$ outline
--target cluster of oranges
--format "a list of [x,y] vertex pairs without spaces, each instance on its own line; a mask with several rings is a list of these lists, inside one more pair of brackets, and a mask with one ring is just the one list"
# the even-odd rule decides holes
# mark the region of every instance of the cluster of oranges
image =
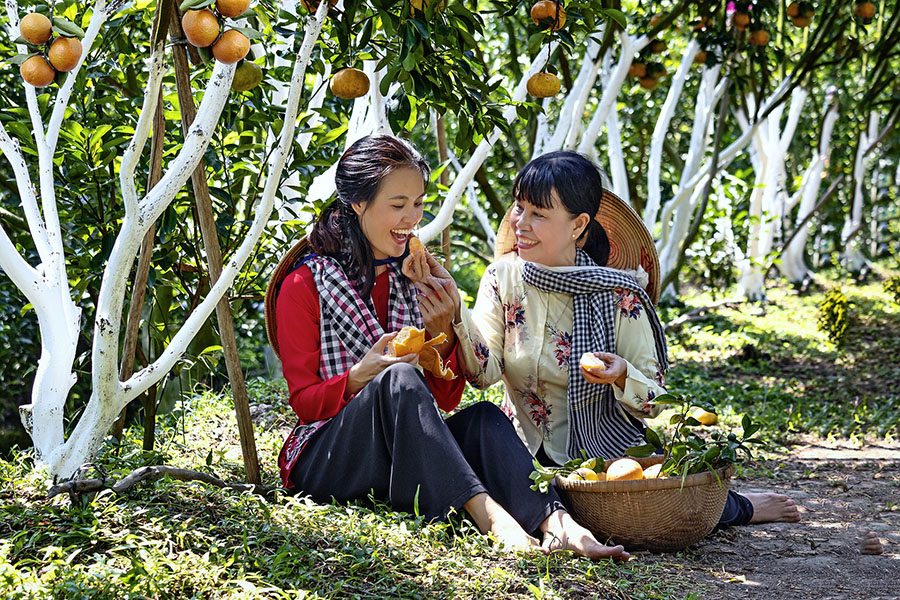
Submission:
[[[566,19],[566,12],[562,3],[554,0],[538,0],[531,8],[530,15],[534,23],[546,30],[557,31],[565,25]],[[554,73],[541,72],[531,76],[527,82],[526,89],[531,96],[538,98],[546,98],[556,95],[561,89],[560,79]]]
[[[57,19],[53,21],[44,14],[34,12],[26,15],[20,22],[20,35],[29,45],[44,46],[44,52],[28,57],[20,66],[20,74],[27,83],[35,87],[44,87],[52,83],[55,79],[57,72],[68,72],[75,68],[81,58],[83,48],[79,38],[84,34],[78,27],[64,19]],[[60,34],[50,43],[54,27]]]
[[[182,28],[189,43],[196,47],[201,48],[211,47],[212,53],[216,60],[228,64],[232,64],[242,59],[248,54],[250,47],[250,41],[244,34],[235,29],[228,29],[220,34],[220,22],[215,13],[207,8],[202,8],[197,10],[187,10],[182,19]],[[215,4],[216,12],[223,17],[234,18],[246,12],[249,7],[250,0],[217,0]]]
[[[667,49],[667,45],[663,40],[655,39],[650,42],[642,53],[638,60],[634,61],[628,71],[629,76],[638,79],[640,85],[643,89],[652,90],[657,87],[659,80],[667,75],[667,71],[665,67],[660,61],[650,60],[652,55],[664,53]],[[654,15],[651,19],[651,25],[654,26],[654,20],[657,24],[662,17],[659,15]]]
[[623,458],[610,462],[607,467],[602,460],[589,459],[567,476],[570,480],[593,481],[626,481],[648,479],[664,479],[665,475],[660,477],[661,463],[650,466],[645,469],[636,461],[630,458]]

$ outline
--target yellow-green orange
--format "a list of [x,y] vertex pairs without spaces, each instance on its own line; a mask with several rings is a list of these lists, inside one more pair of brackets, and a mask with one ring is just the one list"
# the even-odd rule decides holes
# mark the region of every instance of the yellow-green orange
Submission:
[[527,91],[532,97],[543,98],[550,97],[555,95],[561,90],[561,83],[558,77],[551,73],[542,73],[533,74],[529,79],[526,85]]
[[263,76],[263,72],[260,66],[253,62],[249,61],[243,61],[236,69],[234,77],[232,81],[232,89],[241,92],[250,90],[258,86],[262,80]]
[[369,92],[370,82],[368,77],[363,71],[353,68],[345,68],[334,74],[330,83],[330,89],[335,96],[345,99],[353,99],[364,95]]

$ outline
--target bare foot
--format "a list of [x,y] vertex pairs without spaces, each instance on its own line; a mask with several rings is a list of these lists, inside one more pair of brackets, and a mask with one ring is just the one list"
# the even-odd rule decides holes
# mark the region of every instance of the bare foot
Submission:
[[489,535],[497,541],[499,547],[503,550],[511,552],[522,551],[544,551],[541,547],[537,539],[526,533],[514,520],[512,526],[506,526],[499,524],[494,525],[489,531]]
[[521,551],[542,550],[538,540],[526,533],[517,521],[498,503],[485,493],[478,493],[463,506],[476,523],[482,532],[490,535],[504,549],[508,551]]
[[622,561],[627,561],[631,555],[625,551],[623,546],[606,546],[597,541],[591,532],[574,521],[569,513],[563,510],[557,510],[540,526],[544,536],[542,547],[546,552],[566,550],[573,551],[576,555],[598,560],[609,558]]
[[861,554],[868,555],[878,555],[883,554],[883,547],[879,538],[875,531],[867,530],[864,534],[859,544],[859,550]]
[[755,512],[748,523],[754,524],[772,522],[799,522],[801,518],[799,510],[794,500],[782,494],[772,493],[748,493],[744,496],[749,499]]

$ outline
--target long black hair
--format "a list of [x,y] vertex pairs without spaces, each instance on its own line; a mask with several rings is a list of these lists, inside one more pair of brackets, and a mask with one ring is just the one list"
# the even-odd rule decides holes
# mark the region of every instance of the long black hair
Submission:
[[558,151],[545,154],[529,162],[518,175],[513,183],[512,192],[514,200],[530,204],[538,208],[549,209],[553,207],[552,191],[555,190],[565,209],[574,217],[584,213],[592,217],[577,241],[584,241],[582,247],[589,257],[600,266],[605,266],[609,257],[610,247],[607,233],[600,223],[594,218],[598,212],[603,192],[600,170],[588,159],[579,153],[568,151]]
[[363,232],[353,205],[369,202],[375,197],[382,180],[391,172],[403,168],[409,168],[419,171],[426,182],[431,169],[416,149],[409,143],[399,138],[387,135],[374,135],[364,137],[352,144],[344,153],[338,162],[335,180],[338,197],[324,209],[314,225],[309,237],[310,247],[319,255],[332,257],[338,260],[357,292],[364,298],[369,296],[374,285],[375,259],[369,242]]

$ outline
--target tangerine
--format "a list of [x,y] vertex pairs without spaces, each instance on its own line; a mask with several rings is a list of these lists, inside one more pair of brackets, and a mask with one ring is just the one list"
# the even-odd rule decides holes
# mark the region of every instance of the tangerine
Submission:
[[82,55],[83,48],[81,42],[77,38],[71,37],[58,37],[51,45],[48,54],[49,61],[58,72],[68,72],[75,68]]
[[25,82],[37,88],[44,87],[48,85],[54,81],[56,73],[54,69],[44,56],[35,55],[29,58],[20,65],[20,74]]
[[219,36],[219,24],[218,20],[213,12],[207,9],[200,10],[190,10],[186,12],[182,19],[182,26],[185,36],[190,43],[196,47],[206,47],[211,45]]
[[248,10],[250,4],[250,0],[216,0],[216,9],[222,16],[232,18],[239,16]]
[[248,54],[250,47],[250,41],[244,34],[234,29],[225,31],[219,39],[212,47],[212,52],[217,61],[227,64],[232,64],[242,59]]
[[28,42],[32,44],[44,44],[49,40],[52,34],[52,24],[49,18],[42,14],[38,13],[28,13],[20,22],[19,26],[21,36]]
[[607,481],[616,481],[637,480],[644,479],[644,473],[640,464],[636,461],[630,458],[622,458],[610,464],[606,472]]
[[353,99],[364,95],[369,92],[370,85],[369,78],[363,71],[353,68],[345,68],[334,74],[330,83],[330,89],[335,96],[345,99]]
[[535,74],[530,77],[526,85],[527,91],[531,96],[538,98],[547,98],[555,95],[561,90],[561,83],[558,77],[551,73],[540,72]]
[[560,30],[565,24],[566,20],[566,12],[562,5],[552,0],[540,0],[531,7],[530,16],[536,25],[540,25],[542,21],[548,20],[552,21],[548,28],[552,31]]

